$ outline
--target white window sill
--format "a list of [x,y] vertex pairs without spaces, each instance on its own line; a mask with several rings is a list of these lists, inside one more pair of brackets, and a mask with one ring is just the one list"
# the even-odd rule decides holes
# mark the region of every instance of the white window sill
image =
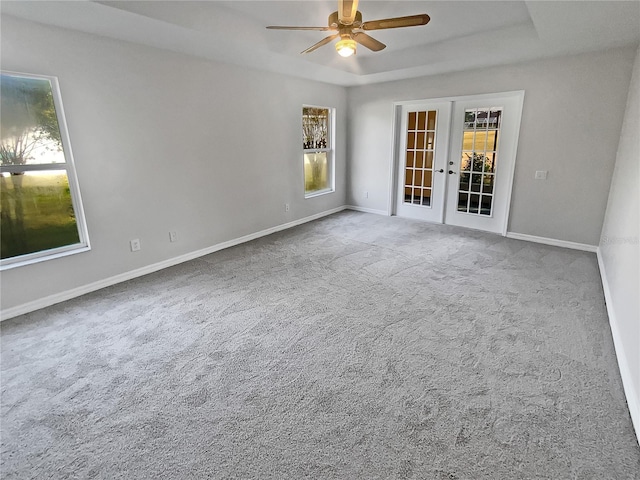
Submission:
[[307,199],[325,195],[330,194],[335,192],[335,189],[331,188],[332,189],[326,189],[312,192],[312,193],[305,194],[305,199]]
[[65,250],[52,250],[47,253],[41,252],[35,256],[25,256],[25,258],[17,257],[10,259],[3,260],[0,264],[0,271],[3,271],[15,268],[38,263],[79,253],[80,253],[92,250],[89,245],[77,245],[72,248],[68,247],[61,247]]

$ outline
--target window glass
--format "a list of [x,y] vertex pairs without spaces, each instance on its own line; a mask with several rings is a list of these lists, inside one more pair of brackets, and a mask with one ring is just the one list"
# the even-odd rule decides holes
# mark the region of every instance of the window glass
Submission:
[[2,72],[0,80],[1,97],[0,116],[0,228],[2,268],[36,260],[87,249],[88,243],[79,195],[56,79],[49,77]]
[[328,174],[327,152],[318,152],[314,153],[304,153],[305,185],[305,193],[316,192],[329,189]]
[[304,173],[305,196],[312,196],[333,191],[333,140],[332,135],[333,109],[325,107],[304,106],[302,114],[303,169]]

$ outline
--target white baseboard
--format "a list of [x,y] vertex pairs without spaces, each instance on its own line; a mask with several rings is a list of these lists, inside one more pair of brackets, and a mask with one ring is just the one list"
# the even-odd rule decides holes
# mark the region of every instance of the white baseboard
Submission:
[[592,245],[555,239],[524,234],[512,232],[507,232],[506,237],[514,239],[522,240],[537,243],[584,251],[595,253],[598,248],[596,245]]
[[599,247],[597,250],[597,256],[604,293],[609,321],[610,326],[620,373],[629,411],[638,441],[640,444],[640,398],[637,397],[634,382],[634,376],[632,375],[622,341],[621,334],[613,306],[613,300],[607,277],[603,259]]
[[116,284],[161,270],[208,254],[244,243],[324,217],[344,210],[348,207],[342,206],[336,208],[250,234],[224,242],[196,251],[185,254],[101,280],[69,290],[52,295],[20,305],[8,308],[0,311],[0,322],[24,314],[28,313]]
[[351,210],[367,213],[375,214],[380,215],[387,216],[389,215],[387,211],[374,209],[363,207],[351,205],[349,205],[344,208]]

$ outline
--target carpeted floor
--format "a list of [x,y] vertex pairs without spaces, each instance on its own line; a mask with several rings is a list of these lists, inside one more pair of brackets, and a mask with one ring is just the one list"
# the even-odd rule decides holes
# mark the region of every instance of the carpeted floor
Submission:
[[344,212],[2,323],[2,479],[201,479],[640,479],[640,454],[621,387],[595,255],[503,238],[495,235],[389,217]]

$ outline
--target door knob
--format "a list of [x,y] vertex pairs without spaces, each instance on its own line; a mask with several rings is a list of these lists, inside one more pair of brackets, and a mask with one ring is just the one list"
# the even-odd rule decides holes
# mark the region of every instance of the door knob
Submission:
[[448,171],[449,174],[452,174],[457,173],[451,170]]
[[444,171],[444,169],[440,168],[442,169],[436,170],[434,171],[438,173],[443,173]]

